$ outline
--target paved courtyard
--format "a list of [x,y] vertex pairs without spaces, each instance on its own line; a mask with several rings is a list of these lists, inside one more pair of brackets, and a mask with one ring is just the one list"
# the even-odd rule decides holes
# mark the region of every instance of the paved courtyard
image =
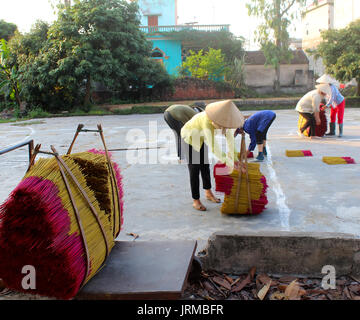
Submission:
[[[121,167],[124,178],[125,221],[123,230],[119,237],[120,240],[132,240],[128,233],[135,233],[139,235],[139,240],[194,239],[199,241],[199,250],[203,247],[211,234],[218,231],[225,231],[237,233],[244,231],[291,231],[348,233],[360,236],[360,164],[330,166],[321,161],[323,156],[350,156],[360,163],[360,109],[347,109],[345,113],[344,138],[325,138],[312,141],[300,138],[296,135],[298,114],[292,110],[276,111],[277,117],[268,134],[269,158],[260,166],[269,183],[267,210],[258,216],[225,216],[220,213],[220,205],[203,201],[209,210],[205,212],[195,211],[192,206],[187,166],[176,162],[173,134],[168,128],[161,114],[143,115],[60,118],[27,121],[24,125],[0,124],[0,149],[31,139],[42,144],[42,149],[48,151],[53,144],[59,152],[65,153],[72,139],[78,124],[83,123],[87,129],[95,129],[98,123],[102,124],[109,149],[124,149],[130,147],[150,147],[152,150],[114,152],[114,158]],[[0,203],[2,203],[23,177],[28,163],[26,147],[22,149],[0,156]],[[74,152],[87,150],[96,147],[101,148],[101,142],[96,133],[81,133],[74,148]],[[285,149],[294,150],[311,150],[315,156],[304,158],[289,158],[285,156]],[[135,163],[137,158],[141,163]]]

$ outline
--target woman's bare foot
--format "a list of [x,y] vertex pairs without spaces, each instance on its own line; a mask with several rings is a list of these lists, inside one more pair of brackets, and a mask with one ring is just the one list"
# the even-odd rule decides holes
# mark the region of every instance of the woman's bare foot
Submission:
[[205,190],[205,193],[206,199],[215,203],[220,203],[221,201],[220,199],[215,197],[211,190]]
[[197,210],[202,211],[206,211],[206,207],[204,206],[203,205],[200,200],[193,200],[193,207]]

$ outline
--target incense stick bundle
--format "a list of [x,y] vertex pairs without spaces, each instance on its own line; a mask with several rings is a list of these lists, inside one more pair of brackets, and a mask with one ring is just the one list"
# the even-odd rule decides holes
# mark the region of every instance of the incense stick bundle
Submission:
[[354,164],[356,163],[354,159],[350,157],[323,157],[323,162],[330,165],[347,164]]
[[286,156],[289,157],[309,157],[313,156],[312,152],[309,150],[286,150]]
[[[225,193],[224,201],[220,211],[224,214],[259,214],[263,212],[268,202],[266,194],[268,187],[265,176],[262,175],[260,171],[260,163],[248,163],[248,173],[251,209],[248,199],[247,181],[245,172],[241,174],[241,179],[239,179],[239,171],[235,170],[232,173],[224,174],[228,170],[225,164],[217,163],[214,168],[214,174],[216,185],[216,191],[219,192]],[[238,186],[239,186],[238,198],[236,197]]]
[[[327,130],[327,120],[325,111],[322,107],[320,110],[319,117],[320,115],[321,124],[315,126],[315,135],[319,137],[323,137],[325,134]],[[298,126],[299,131],[303,126],[305,124],[306,120],[302,115],[299,115]],[[308,137],[309,136],[310,128],[307,128],[303,133],[304,135]]]
[[[82,286],[90,280],[102,266],[114,244],[114,240],[121,227],[122,217],[122,189],[120,172],[117,173],[117,186],[120,191],[114,196],[115,189],[111,182],[111,175],[106,156],[98,152],[93,151],[45,159],[41,158],[31,168],[20,183],[0,207],[0,275],[7,287],[17,291],[64,299],[70,299],[74,297]],[[22,285],[22,280],[25,275],[20,272],[25,265],[34,266],[36,271],[36,290],[23,290]]]

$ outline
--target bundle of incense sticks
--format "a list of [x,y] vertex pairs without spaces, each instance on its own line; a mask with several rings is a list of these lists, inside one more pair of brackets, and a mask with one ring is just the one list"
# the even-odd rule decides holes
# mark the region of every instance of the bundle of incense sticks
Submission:
[[[225,193],[224,201],[221,208],[221,212],[225,214],[259,214],[263,212],[268,202],[266,194],[268,187],[265,176],[260,173],[260,163],[248,163],[248,185],[246,179],[246,173],[241,173],[241,177],[239,180],[239,171],[235,170],[227,175],[218,174],[226,168],[225,164],[218,163],[214,167],[214,174],[216,185],[216,191],[219,192]],[[248,195],[248,186],[250,191],[250,202]]]
[[327,164],[331,165],[346,164],[354,164],[356,163],[354,159],[350,157],[323,157],[322,161]]
[[266,194],[268,187],[265,176],[260,172],[260,163],[247,163],[245,143],[245,138],[243,134],[241,145],[240,160],[240,167],[246,168],[244,173],[242,170],[233,170],[231,173],[230,170],[225,164],[219,163],[214,166],[214,174],[216,185],[216,191],[225,193],[224,201],[221,208],[221,212],[224,214],[260,214],[265,208],[268,202]]
[[[323,137],[325,134],[327,130],[327,120],[325,110],[322,106],[320,109],[319,117],[320,116],[321,123],[320,125],[316,125],[315,130],[315,135],[321,137]],[[306,120],[302,115],[299,115],[298,126],[299,131],[303,126],[305,124]],[[304,135],[308,137],[309,136],[310,128],[307,128],[303,133]]]
[[[88,282],[102,266],[114,245],[114,240],[120,232],[122,221],[122,180],[119,168],[114,162],[108,163],[110,155],[98,150],[70,155],[59,156],[54,150],[54,158],[40,158],[29,170],[21,182],[0,207],[0,274],[7,288],[22,292],[35,294],[62,299],[72,299],[82,286]],[[21,271],[24,265],[32,265],[36,271],[36,290],[24,290],[22,286],[23,275]]]
[[309,157],[313,156],[312,152],[309,150],[286,150],[286,156],[289,157]]

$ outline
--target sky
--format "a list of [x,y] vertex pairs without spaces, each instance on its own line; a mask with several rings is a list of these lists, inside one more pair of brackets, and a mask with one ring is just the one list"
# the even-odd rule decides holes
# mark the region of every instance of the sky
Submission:
[[[237,36],[242,36],[248,40],[248,49],[252,49],[256,48],[255,41],[253,35],[258,23],[254,17],[249,17],[245,5],[248,0],[178,0],[179,8],[178,7],[179,24],[196,21],[199,24],[231,24],[230,30]],[[0,20],[3,19],[8,22],[15,23],[21,32],[28,32],[36,20],[40,19],[49,22],[53,21],[55,18],[54,10],[51,5],[56,0],[0,0]],[[301,37],[301,30],[296,30],[290,29],[290,37]],[[292,23],[293,27],[301,23]]]

